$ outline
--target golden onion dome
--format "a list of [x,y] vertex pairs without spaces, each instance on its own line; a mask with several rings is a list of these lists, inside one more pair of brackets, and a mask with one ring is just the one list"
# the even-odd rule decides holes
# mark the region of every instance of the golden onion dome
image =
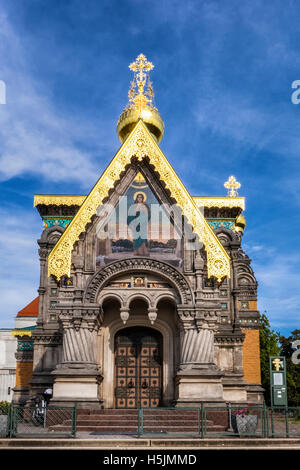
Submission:
[[241,214],[236,218],[235,223],[235,230],[240,232],[244,232],[244,230],[246,226],[246,221],[245,217]]
[[163,136],[164,132],[164,123],[157,109],[153,105],[152,101],[154,96],[152,85],[149,78],[148,72],[154,68],[153,64],[147,60],[143,54],[141,54],[137,57],[136,61],[129,65],[129,67],[134,73],[134,78],[131,83],[131,87],[128,93],[129,100],[129,104],[123,111],[118,120],[117,127],[117,131],[120,141],[123,143],[140,119],[144,122],[150,132],[159,144]]
[[137,123],[139,119],[142,119],[145,124],[150,132],[157,141],[159,143],[162,139],[164,132],[164,124],[162,119],[157,109],[153,107],[146,107],[141,110],[134,107],[130,107],[124,109],[118,120],[117,127],[117,132],[120,140],[122,144],[131,132]]

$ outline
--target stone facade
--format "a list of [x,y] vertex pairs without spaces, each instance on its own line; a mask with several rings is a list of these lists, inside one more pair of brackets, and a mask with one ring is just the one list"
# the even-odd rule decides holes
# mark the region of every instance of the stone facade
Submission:
[[[204,209],[205,219],[217,222],[211,225],[216,235],[230,257],[231,263],[231,276],[220,283],[207,277],[207,262],[205,249],[183,251],[183,263],[180,269],[157,257],[128,256],[101,267],[96,266],[96,230],[99,217],[95,215],[73,247],[70,279],[65,277],[57,281],[47,273],[48,256],[66,228],[59,222],[60,218],[73,218],[81,206],[62,204],[38,204],[37,208],[43,219],[56,218],[56,224],[46,224],[38,242],[41,270],[39,293],[39,313],[36,328],[32,335],[34,341],[33,374],[30,383],[30,394],[34,395],[53,385],[53,404],[68,404],[76,402],[83,407],[116,407],[116,334],[127,328],[151,328],[161,334],[163,341],[160,374],[160,406],[195,406],[201,402],[212,403],[261,401],[258,331],[259,325],[259,314],[256,307],[257,295],[257,283],[247,255],[241,247],[243,230],[237,230],[236,220],[243,210],[239,207],[208,207]],[[109,202],[114,205],[138,172],[143,172],[161,203],[174,202],[149,164],[135,162],[123,175],[109,196]],[[143,279],[143,285],[134,286],[134,279]]]

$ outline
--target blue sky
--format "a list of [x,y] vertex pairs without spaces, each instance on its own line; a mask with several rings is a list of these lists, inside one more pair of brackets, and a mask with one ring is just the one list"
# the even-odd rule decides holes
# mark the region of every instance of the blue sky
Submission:
[[36,239],[41,235],[41,220],[33,205],[34,193],[87,194],[120,146],[115,130],[118,117],[127,103],[127,94],[131,77],[128,66],[141,51],[156,65],[151,74],[155,93],[155,102],[165,122],[165,134],[161,144],[162,149],[192,195],[205,196],[222,196],[226,194],[223,184],[232,173],[242,184],[240,195],[246,197],[247,226],[243,241],[259,283],[259,310],[267,312],[272,327],[286,335],[292,330],[300,327],[299,313],[300,309],[299,235],[300,225],[300,106],[292,103],[292,82],[300,78],[300,2],[287,0],[209,1],[88,0],[84,2],[76,0],[16,0],[9,2],[0,0],[0,79],[6,83],[6,105],[0,105],[0,169],[2,229],[0,233],[1,314],[0,328],[12,327],[16,312],[36,296],[39,280],[39,266]]

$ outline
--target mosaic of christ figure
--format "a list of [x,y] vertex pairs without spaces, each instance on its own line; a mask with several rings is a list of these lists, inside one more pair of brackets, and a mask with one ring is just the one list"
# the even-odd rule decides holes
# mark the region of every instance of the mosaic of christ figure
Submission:
[[134,203],[129,210],[129,214],[127,220],[128,225],[132,233],[133,243],[133,254],[136,255],[149,256],[148,241],[148,223],[150,219],[150,210],[148,206],[145,201],[145,197],[144,193],[137,193]]
[[182,266],[182,240],[181,235],[170,221],[170,217],[162,208],[158,199],[141,173],[139,173],[133,181],[117,205],[114,213],[110,218],[106,226],[97,232],[96,263],[97,267],[102,267],[118,259],[135,256],[148,257],[164,260],[179,268]]

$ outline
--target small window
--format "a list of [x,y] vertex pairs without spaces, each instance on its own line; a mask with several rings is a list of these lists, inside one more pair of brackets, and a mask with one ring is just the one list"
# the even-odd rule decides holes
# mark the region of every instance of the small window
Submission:
[[62,282],[62,284],[64,287],[73,286],[73,277],[65,277]]
[[204,283],[204,287],[213,288],[214,288],[214,280],[210,278],[205,278]]
[[249,302],[241,302],[241,309],[244,310],[249,310]]

